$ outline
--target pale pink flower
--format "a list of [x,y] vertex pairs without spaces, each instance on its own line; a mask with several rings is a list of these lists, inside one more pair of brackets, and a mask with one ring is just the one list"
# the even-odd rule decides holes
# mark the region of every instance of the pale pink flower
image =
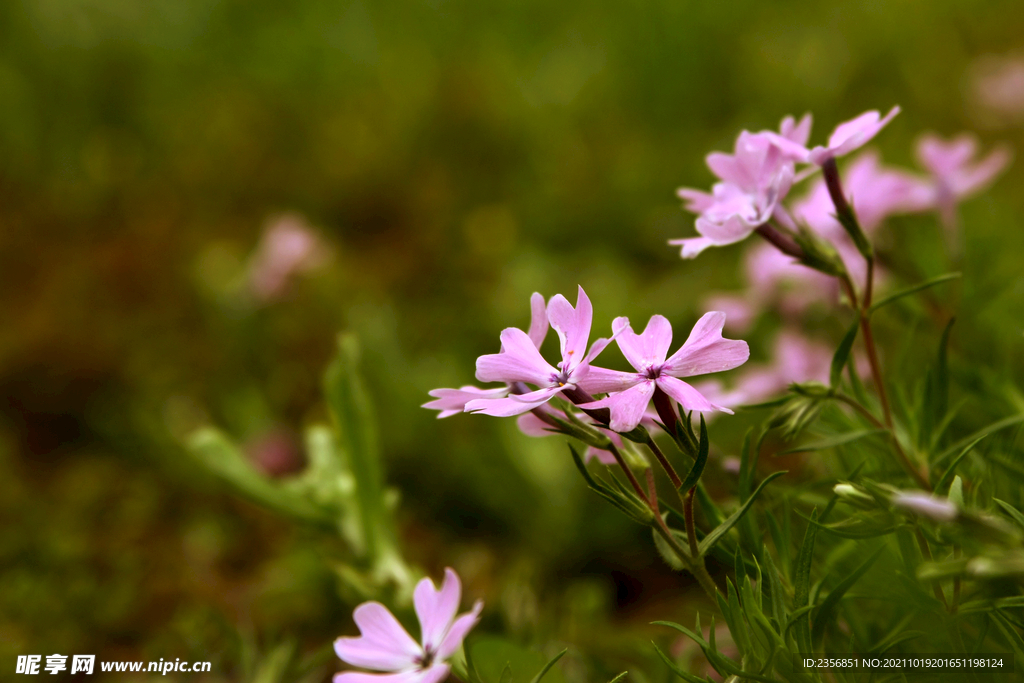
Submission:
[[980,108],[986,123],[1000,125],[1019,123],[1024,117],[1024,57],[1012,55],[985,55],[976,60],[970,70],[970,87],[974,101]]
[[946,498],[939,497],[922,491],[899,491],[893,495],[890,501],[893,506],[904,511],[910,512],[937,522],[948,522],[956,519],[959,513],[957,506]]
[[951,227],[955,222],[955,209],[957,202],[979,192],[989,185],[1010,163],[1012,154],[1007,147],[997,147],[981,160],[975,160],[979,150],[977,138],[965,132],[947,141],[932,134],[923,135],[918,141],[915,152],[920,163],[930,174],[934,182],[934,201],[945,224]]
[[[929,182],[924,178],[906,171],[882,166],[878,152],[871,150],[861,154],[843,170],[843,187],[846,198],[853,208],[859,223],[866,233],[871,234],[891,215],[920,212],[934,207],[934,193]],[[819,178],[808,193],[792,205],[791,212],[796,219],[801,220],[825,238],[833,241],[847,235],[835,216],[835,208],[824,180]]]
[[[510,386],[488,389],[467,385],[457,389],[442,388],[430,391],[429,395],[436,399],[420,406],[429,409],[439,410],[438,418],[444,418],[465,411],[465,407],[468,402],[478,399],[493,399],[506,397],[510,390]],[[535,292],[531,297],[531,322],[527,335],[535,347],[539,349],[547,333],[549,325],[543,296]]]
[[343,672],[335,675],[333,683],[440,683],[448,677],[451,667],[445,662],[460,648],[465,637],[478,621],[483,602],[477,600],[472,611],[456,617],[461,596],[461,584],[456,573],[448,567],[440,591],[429,578],[421,579],[414,591],[414,605],[421,629],[421,641],[417,643],[384,605],[372,601],[361,604],[354,611],[353,618],[361,633],[360,637],[340,637],[333,643],[337,655],[348,664],[381,673]]
[[248,283],[250,292],[258,299],[265,302],[280,298],[286,291],[292,279],[298,274],[315,270],[325,265],[330,257],[330,249],[300,214],[283,214],[269,223],[250,262]]
[[628,318],[621,317],[612,322],[618,347],[637,372],[633,373],[594,368],[584,380],[584,389],[595,393],[615,392],[608,397],[582,406],[589,409],[610,408],[610,429],[619,432],[629,432],[639,424],[657,388],[679,403],[685,411],[708,412],[718,410],[725,412],[732,411],[709,401],[694,388],[679,378],[729,370],[742,364],[750,357],[747,342],[722,338],[722,331],[726,316],[721,312],[709,312],[698,321],[687,340],[676,353],[666,359],[672,338],[672,329],[667,319],[659,315],[652,316],[644,332],[638,335],[631,329]]
[[669,244],[681,247],[682,258],[692,258],[710,246],[721,246],[734,243],[746,238],[758,227],[768,222],[793,183],[794,169],[792,161],[780,152],[776,139],[801,148],[809,136],[811,119],[807,114],[797,125],[791,116],[783,120],[779,133],[753,133],[742,131],[736,141],[733,155],[718,152],[710,153],[706,159],[708,167],[722,181],[714,185],[710,194],[690,188],[680,188],[676,194],[684,201],[686,210],[699,214],[695,227],[701,237],[670,240]]
[[766,133],[785,155],[797,162],[812,163],[821,166],[828,160],[843,156],[865,145],[879,133],[899,112],[900,108],[896,106],[883,118],[877,110],[868,111],[851,120],[839,124],[830,136],[827,145],[807,149],[804,143],[797,143],[783,136],[770,133]]
[[527,383],[537,386],[537,390],[523,394],[514,394],[504,398],[480,399],[468,401],[465,411],[503,417],[518,415],[540,406],[565,391],[574,391],[591,370],[591,362],[609,343],[611,339],[599,339],[587,350],[592,321],[592,305],[585,292],[579,286],[577,304],[575,308],[560,294],[552,297],[547,307],[547,318],[559,337],[562,360],[556,369],[546,362],[529,336],[518,328],[507,328],[501,332],[501,353],[478,357],[476,378],[483,382]]

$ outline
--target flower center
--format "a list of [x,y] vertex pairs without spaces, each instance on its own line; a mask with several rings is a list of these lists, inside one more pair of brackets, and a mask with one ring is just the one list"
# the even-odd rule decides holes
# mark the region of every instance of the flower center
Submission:
[[425,649],[424,653],[417,661],[421,668],[425,669],[429,668],[432,664],[435,658],[435,654],[430,648]]

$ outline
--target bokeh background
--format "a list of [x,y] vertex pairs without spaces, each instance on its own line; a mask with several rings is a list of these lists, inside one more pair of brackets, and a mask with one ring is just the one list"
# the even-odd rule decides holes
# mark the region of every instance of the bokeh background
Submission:
[[[340,329],[357,333],[380,425],[388,482],[401,493],[397,515],[406,557],[435,576],[447,565],[463,574],[467,595],[488,602],[482,633],[502,633],[524,644],[563,642],[593,659],[567,659],[566,675],[580,681],[628,667],[633,646],[618,634],[684,608],[687,580],[664,568],[647,537],[586,491],[559,439],[528,439],[509,421],[461,415],[442,421],[420,407],[431,388],[471,383],[475,356],[496,351],[501,328],[528,324],[528,296],[588,289],[600,332],[619,314],[641,321],[658,311],[685,330],[699,315],[706,292],[739,287],[742,244],[684,263],[666,241],[694,231],[673,193],[679,185],[708,186],[707,151],[730,149],[738,130],[772,128],[787,114],[815,113],[817,141],[835,124],[870,108],[904,110],[875,143],[891,163],[912,165],[912,141],[925,129],[949,135],[966,129],[1024,151],[1024,5],[1017,1],[751,2],[476,3],[454,0],[223,1],[11,0],[0,5],[0,618],[0,658],[6,668],[17,654],[94,653],[102,659],[212,659],[215,680],[245,680],[267,653],[289,642],[315,671],[333,672],[329,641],[353,627],[331,567],[334,541],[240,498],[184,452],[179,437],[191,427],[210,422],[232,434],[262,468],[279,475],[302,467],[301,429],[325,414],[320,382]],[[960,357],[985,359],[992,381],[1020,382],[1024,317],[1024,203],[1019,162],[988,193],[964,206],[965,275],[957,306]],[[269,227],[283,222],[314,230],[317,261],[269,293],[253,283]],[[892,224],[891,249],[919,250],[918,269],[932,276],[944,271],[935,220],[915,217]],[[748,336],[755,359],[766,359],[773,321],[769,315]],[[734,449],[750,417],[715,428],[722,450]],[[888,337],[912,338],[898,318],[888,321]],[[838,340],[843,325],[821,320],[819,333]]]

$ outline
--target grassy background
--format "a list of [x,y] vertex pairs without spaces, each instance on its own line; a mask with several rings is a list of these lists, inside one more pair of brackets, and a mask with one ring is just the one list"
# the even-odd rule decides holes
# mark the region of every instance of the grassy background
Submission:
[[[358,332],[379,413],[390,482],[401,491],[400,517],[409,557],[435,574],[450,564],[464,575],[468,593],[489,603],[484,629],[527,641],[561,640],[613,662],[624,651],[615,625],[669,615],[685,581],[663,569],[648,540],[586,493],[558,439],[528,440],[510,422],[461,415],[439,423],[419,407],[429,389],[472,382],[474,357],[494,351],[501,327],[527,324],[529,294],[587,290],[595,304],[595,331],[622,314],[639,321],[663,312],[682,330],[698,317],[705,292],[738,287],[741,247],[720,249],[685,264],[665,240],[692,234],[692,218],[680,211],[674,189],[711,183],[702,158],[712,149],[729,149],[738,130],[774,127],[785,114],[815,113],[817,141],[835,124],[869,108],[904,107],[878,142],[889,162],[910,163],[913,138],[924,129],[950,134],[969,128],[1024,149],[1021,127],[992,128],[978,113],[968,76],[977,57],[1021,49],[1024,8],[1019,2],[617,2],[484,4],[449,0],[367,2],[157,0],[144,6],[116,0],[0,4],[0,387],[0,652],[5,668],[17,653],[94,653],[103,658],[212,658],[218,677],[243,678],[251,654],[293,637],[303,652],[316,652],[351,626],[326,561],[339,551],[327,540],[238,499],[186,457],[171,438],[176,424],[206,417],[244,441],[276,428],[294,433],[324,413],[319,383],[339,328]],[[1021,402],[1023,301],[1020,165],[964,210],[964,283],[947,306],[959,316],[955,343],[963,369],[983,359],[989,370],[960,372],[964,387],[990,390],[992,404],[970,404],[963,420],[982,420]],[[270,215],[299,210],[330,240],[336,255],[329,269],[297,283],[287,300],[257,310],[238,308],[225,294]],[[893,223],[889,248],[932,276],[946,269],[933,220],[914,218]],[[880,323],[904,354],[942,328],[893,316]],[[747,418],[715,428],[722,449],[734,449]],[[755,359],[767,357],[771,317],[749,337]],[[823,319],[812,325],[836,339],[844,325]]]

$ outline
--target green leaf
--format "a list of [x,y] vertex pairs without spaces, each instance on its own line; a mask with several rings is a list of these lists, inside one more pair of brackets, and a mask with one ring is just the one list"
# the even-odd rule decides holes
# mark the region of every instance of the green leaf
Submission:
[[[633,494],[626,492],[618,487],[614,488],[597,480],[591,475],[579,454],[570,442],[568,446],[575,464],[587,483],[588,487],[636,522],[646,526],[654,519],[652,511]],[[613,484],[618,482],[613,478]]]
[[983,428],[954,444],[934,458],[933,462],[937,464],[956,453],[960,452],[964,447],[972,442],[1011,426],[1024,422],[1024,413],[1005,418]]
[[804,519],[817,528],[842,538],[853,539],[866,539],[886,535],[893,532],[898,526],[894,519],[887,513],[879,513],[856,515],[831,525],[826,525],[798,513]]
[[942,275],[896,292],[877,301],[869,308],[869,315],[883,307],[892,303],[902,298],[926,289],[961,277],[961,273],[955,272]]
[[[652,641],[652,643],[657,653],[662,660],[670,669],[676,675],[688,683],[707,683],[705,680],[693,674],[688,673],[684,671],[673,661]],[[624,676],[626,672],[624,672],[610,682],[613,683]]]
[[700,479],[707,461],[709,452],[709,441],[707,429],[704,416],[701,413],[700,420],[700,437],[697,452],[694,463],[679,489],[679,493],[685,493],[695,486]]
[[[624,671],[619,674],[609,681],[609,683],[619,683],[628,673],[628,671]],[[705,682],[700,682],[703,683]]]
[[334,522],[334,510],[330,507],[316,504],[309,497],[279,484],[258,472],[230,439],[221,432],[213,428],[201,428],[188,437],[186,446],[189,452],[207,468],[233,486],[241,493],[252,500],[289,516],[315,523],[329,525]]
[[946,484],[950,481],[954,474],[957,466],[964,457],[987,435],[984,435],[979,437],[966,446],[956,457],[950,466],[948,467],[934,487],[934,491],[940,491],[945,488]]
[[884,435],[888,433],[886,429],[866,429],[837,435],[833,437],[816,442],[799,446],[781,452],[776,455],[786,455],[795,453],[819,451],[847,444],[869,436],[878,435]]
[[499,681],[499,683],[512,683],[513,675],[510,663],[506,663],[502,671]]
[[546,683],[565,683],[565,677],[558,667],[545,666],[550,663],[548,657],[533,649],[524,647],[500,637],[483,635],[474,638],[471,646],[474,664],[484,681],[502,681],[507,676],[515,676],[515,680],[526,681],[531,673],[547,670],[544,674]]
[[704,557],[717,541],[728,532],[743,516],[750,508],[760,493],[769,482],[787,473],[786,471],[780,471],[771,474],[763,480],[743,505],[723,522],[711,531],[707,535],[700,543],[698,547],[698,557]]
[[848,359],[860,325],[860,321],[856,320],[851,326],[841,341],[834,355],[831,363],[830,378],[830,386],[834,389],[838,389],[840,384],[842,370]]
[[1000,506],[1021,528],[1024,528],[1024,514],[1023,514],[1013,506],[1006,502],[999,499],[993,498],[992,500]]
[[768,579],[766,585],[769,591],[769,595],[771,608],[771,616],[780,624],[785,623],[788,617],[784,596],[784,591],[778,570],[766,545],[762,553],[765,563],[765,570]]
[[376,419],[368,393],[358,372],[359,348],[356,338],[348,333],[338,336],[337,354],[325,372],[324,391],[336,431],[339,447],[346,458],[356,484],[356,496],[358,500],[363,543],[368,558],[376,561],[394,553],[394,534],[384,506],[384,493],[383,476],[376,429]]
[[949,490],[948,496],[948,500],[958,507],[958,509],[963,509],[964,505],[963,492],[963,483],[961,478],[957,474],[954,478]]
[[542,679],[554,665],[554,664],[566,654],[568,649],[566,648],[561,651],[545,664],[543,668],[535,675],[531,681],[531,683],[539,683]]
[[[795,612],[809,606],[810,584],[810,572],[813,556],[813,550],[815,538],[817,531],[817,509],[811,512],[811,522],[808,526],[798,554],[793,583],[794,587],[794,599],[793,604]],[[805,617],[796,623],[795,635],[800,651],[809,653],[811,650],[809,619]]]
[[821,603],[817,615],[813,618],[812,643],[815,649],[819,648],[823,640],[825,628],[832,620],[839,602],[847,591],[856,583],[884,551],[884,545],[859,566],[848,576],[833,588]]

